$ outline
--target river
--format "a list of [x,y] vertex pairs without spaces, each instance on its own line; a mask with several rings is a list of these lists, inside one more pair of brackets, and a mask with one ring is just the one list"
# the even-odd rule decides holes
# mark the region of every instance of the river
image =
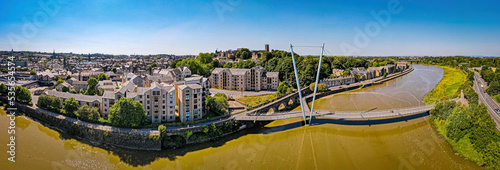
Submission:
[[[37,122],[25,117],[16,117],[16,163],[7,162],[6,144],[9,142],[7,133],[8,117],[1,111],[0,123],[5,130],[0,137],[1,165],[8,169],[399,169],[482,169],[471,162],[455,154],[445,140],[434,131],[428,116],[418,116],[412,119],[381,124],[375,122],[358,125],[348,125],[334,124],[326,119],[319,119],[314,126],[301,126],[301,118],[274,121],[268,124],[262,124],[255,128],[243,131],[217,141],[175,149],[151,152],[126,150],[114,148],[103,149],[86,144],[44,126]],[[432,66],[414,65],[415,69],[412,73],[381,85],[321,99],[319,109],[361,110],[394,108],[421,105],[423,96],[430,91],[441,78],[444,70]],[[357,101],[350,105],[346,103],[336,103],[347,99]],[[375,93],[385,97],[374,97]],[[383,101],[371,103],[374,99]],[[413,97],[400,97],[404,95]]]

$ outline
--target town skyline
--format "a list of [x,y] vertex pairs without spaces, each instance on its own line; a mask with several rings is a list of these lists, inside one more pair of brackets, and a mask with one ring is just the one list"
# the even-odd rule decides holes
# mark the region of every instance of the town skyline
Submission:
[[[193,55],[220,50],[234,49],[244,47],[253,50],[262,50],[264,44],[270,44],[272,49],[289,50],[289,43],[296,45],[320,46],[323,42],[331,55],[354,56],[500,56],[500,49],[495,48],[500,44],[500,28],[499,11],[494,9],[498,2],[481,1],[475,2],[458,1],[453,3],[426,1],[392,1],[334,2],[322,1],[315,3],[300,1],[282,3],[257,1],[250,2],[230,1],[149,2],[137,3],[129,1],[109,2],[94,1],[84,2],[52,1],[24,1],[20,3],[3,2],[2,11],[0,50],[31,51],[59,52],[80,54],[97,53],[121,55],[138,54],[142,55],[155,54]],[[299,48],[293,50],[302,55],[319,55],[319,49]]]

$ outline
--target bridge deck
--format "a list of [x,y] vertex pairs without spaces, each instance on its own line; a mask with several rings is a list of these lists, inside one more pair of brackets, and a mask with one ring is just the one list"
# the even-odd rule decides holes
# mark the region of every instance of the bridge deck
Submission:
[[[411,107],[405,108],[386,110],[373,111],[361,112],[335,112],[320,110],[314,111],[313,116],[318,117],[322,117],[338,119],[372,119],[393,117],[400,116],[409,115],[426,112],[431,110],[435,105],[427,105],[425,106]],[[283,119],[293,118],[298,117],[302,117],[303,115],[301,111],[294,111],[288,112],[277,113],[262,115],[258,115],[242,114],[234,116],[235,120],[254,121],[269,121]],[[306,114],[307,117],[310,114]]]

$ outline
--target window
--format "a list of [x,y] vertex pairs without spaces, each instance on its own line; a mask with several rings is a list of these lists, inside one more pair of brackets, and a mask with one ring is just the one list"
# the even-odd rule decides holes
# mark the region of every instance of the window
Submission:
[[140,96],[138,97],[142,99],[142,95],[138,95]]
[[149,99],[149,95],[147,95],[148,100]]

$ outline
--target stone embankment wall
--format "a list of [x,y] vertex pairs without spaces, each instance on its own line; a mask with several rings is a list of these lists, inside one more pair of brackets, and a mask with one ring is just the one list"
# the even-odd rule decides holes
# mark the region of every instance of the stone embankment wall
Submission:
[[[161,150],[161,141],[158,134],[158,130],[138,129],[120,128],[109,126],[90,123],[82,121],[76,119],[52,112],[33,106],[17,103],[16,107],[18,111],[23,113],[27,116],[38,120],[53,127],[56,130],[70,134],[91,142],[92,143],[96,143],[130,149],[141,150]],[[6,97],[2,96],[0,98],[1,102],[7,103]]]

